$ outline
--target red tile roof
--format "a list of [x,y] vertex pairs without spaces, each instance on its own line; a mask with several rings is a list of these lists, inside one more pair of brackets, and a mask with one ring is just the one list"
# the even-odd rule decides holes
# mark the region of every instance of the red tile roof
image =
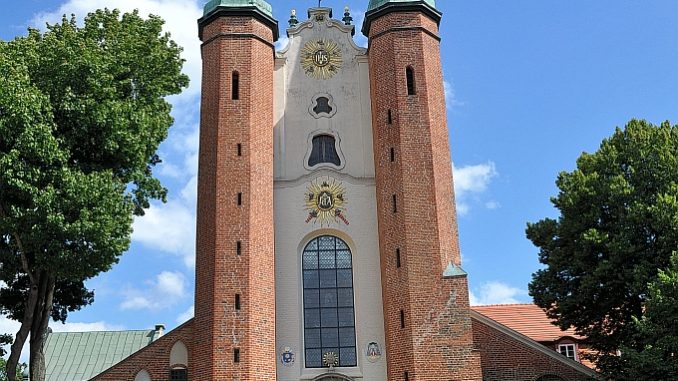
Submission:
[[540,342],[549,341],[556,341],[562,337],[567,336],[577,339],[583,339],[583,337],[576,335],[574,329],[570,329],[563,331],[558,327],[552,324],[550,319],[546,315],[544,311],[534,304],[506,304],[499,305],[471,306],[473,310],[489,318],[534,340]]

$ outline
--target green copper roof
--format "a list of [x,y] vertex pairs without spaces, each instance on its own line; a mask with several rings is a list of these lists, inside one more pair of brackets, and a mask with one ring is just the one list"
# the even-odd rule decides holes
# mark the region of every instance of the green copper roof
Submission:
[[155,330],[143,330],[141,331],[122,331],[114,332],[110,331],[92,332],[53,332],[49,334],[45,346],[46,376],[45,381],[84,381],[89,380],[140,349],[150,344],[153,341]]
[[204,17],[210,13],[214,10],[219,7],[248,8],[255,7],[267,15],[272,17],[272,6],[267,2],[263,0],[211,0],[205,5],[204,10]]
[[450,277],[454,277],[467,276],[467,274],[460,266],[456,266],[456,265],[450,262],[445,270],[442,276],[446,278]]
[[426,3],[432,7],[435,8],[435,0],[422,0],[418,1],[412,0],[370,0],[368,7],[368,12],[388,3],[400,3],[421,2],[419,1]]

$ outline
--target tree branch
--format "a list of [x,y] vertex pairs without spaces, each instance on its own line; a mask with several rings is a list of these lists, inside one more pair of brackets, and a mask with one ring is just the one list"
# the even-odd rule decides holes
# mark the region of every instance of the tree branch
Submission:
[[[26,254],[22,240],[18,232],[14,231],[10,233],[14,238],[17,244],[20,255],[23,270],[25,271],[29,278],[32,285],[37,283],[35,276],[30,269],[29,261]],[[0,217],[6,218],[7,214],[4,209],[0,202]]]

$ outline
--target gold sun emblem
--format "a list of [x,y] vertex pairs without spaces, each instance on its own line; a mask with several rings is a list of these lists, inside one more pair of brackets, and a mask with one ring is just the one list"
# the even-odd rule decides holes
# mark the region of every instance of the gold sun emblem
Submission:
[[329,226],[331,222],[336,222],[340,221],[348,225],[349,223],[345,216],[345,207],[346,203],[345,190],[341,182],[329,177],[315,179],[309,186],[305,194],[305,207],[309,214],[306,220],[306,224],[311,221],[318,222],[323,226]]
[[342,62],[341,51],[337,43],[331,40],[320,39],[307,42],[304,46],[301,52],[301,64],[303,69],[306,74],[313,78],[320,79],[329,79],[340,69]]

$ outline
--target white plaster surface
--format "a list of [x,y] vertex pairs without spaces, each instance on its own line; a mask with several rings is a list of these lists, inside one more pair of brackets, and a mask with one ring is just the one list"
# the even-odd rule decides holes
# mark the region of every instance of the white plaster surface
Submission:
[[[351,29],[336,20],[315,22],[315,14],[328,12],[327,8],[312,9],[311,21],[302,22],[296,28],[288,30],[289,44],[276,58],[275,90],[275,173],[274,194],[276,281],[276,343],[278,363],[277,376],[278,381],[310,380],[326,372],[326,369],[304,369],[304,361],[301,253],[310,240],[321,235],[334,235],[344,240],[350,247],[353,257],[353,269],[358,367],[335,369],[357,380],[386,381],[383,315],[373,159],[369,79],[366,51],[353,43]],[[318,221],[305,222],[309,214],[305,207],[304,195],[312,180],[329,177],[341,182],[345,189],[347,224],[340,220],[333,221],[327,226],[321,226]],[[300,63],[300,51],[307,41],[320,38],[334,40],[341,48],[343,61],[341,69],[332,78],[325,80],[311,78],[302,71]],[[340,155],[344,161],[341,166],[326,165],[309,168],[305,165],[309,152],[310,137],[319,133],[333,134],[339,143]],[[330,117],[315,118],[308,110],[317,94],[330,94],[337,111]],[[368,361],[366,355],[367,344],[376,341],[382,350],[382,358],[374,363]],[[280,357],[286,347],[296,355],[293,366],[283,366]]]

